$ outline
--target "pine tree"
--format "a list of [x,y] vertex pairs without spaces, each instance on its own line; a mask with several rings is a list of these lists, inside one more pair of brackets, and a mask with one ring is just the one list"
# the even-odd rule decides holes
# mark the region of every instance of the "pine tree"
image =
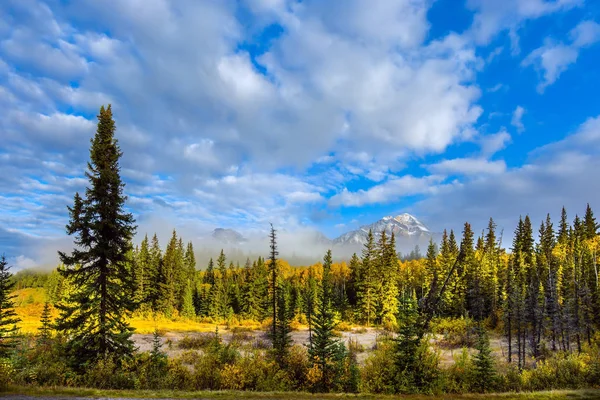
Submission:
[[370,229],[367,241],[364,246],[362,255],[360,280],[357,284],[358,312],[359,319],[365,322],[369,325],[373,322],[376,312],[376,292],[377,286],[376,275],[376,250],[373,233]]
[[398,264],[397,260],[395,236],[392,231],[390,239],[381,249],[381,272],[382,276],[380,306],[380,321],[384,327],[392,328],[396,328],[396,314],[398,307]]
[[271,300],[271,315],[272,319],[271,336],[274,343],[277,342],[277,303],[278,295],[277,291],[278,287],[278,262],[277,258],[278,256],[276,236],[276,231],[271,223],[271,228],[269,237],[270,239],[270,261],[269,268],[270,274],[269,289]]
[[49,343],[52,336],[52,320],[50,306],[49,302],[45,302],[42,312],[40,320],[41,324],[40,328],[38,330],[39,334],[38,335],[38,343],[43,346],[47,346]]
[[196,315],[194,306],[193,297],[193,292],[192,283],[190,279],[188,279],[186,284],[185,289],[182,308],[182,315],[187,318],[192,318]]
[[149,281],[146,287],[147,299],[153,312],[157,312],[160,311],[161,300],[166,296],[165,281],[163,266],[162,253],[157,235],[154,233],[149,251],[149,261],[147,274]]
[[276,313],[277,311],[273,345],[273,353],[276,361],[282,369],[286,369],[289,351],[292,344],[291,331],[291,320],[293,312],[290,299],[290,290],[289,286],[278,282],[276,290],[277,299],[276,300]]
[[340,361],[340,342],[335,339],[334,332],[335,324],[331,298],[331,279],[330,275],[332,262],[332,257],[331,250],[328,250],[324,258],[323,269],[323,273],[319,295],[320,299],[316,311],[314,321],[314,329],[313,344],[309,349],[309,354],[314,365],[316,364],[321,372],[320,379],[316,384],[314,390],[321,392],[327,392],[335,383],[335,364]]
[[210,258],[206,271],[203,278],[203,282],[206,284],[213,285],[215,284],[214,263],[212,258]]
[[152,276],[150,275],[151,269],[151,259],[148,236],[146,234],[137,253],[135,277],[136,283],[136,290],[135,297],[136,303],[140,304],[149,300],[150,287],[152,284]]
[[285,368],[288,352],[292,342],[290,334],[291,330],[290,324],[291,318],[291,313],[289,297],[289,292],[288,288],[283,286],[279,279],[278,257],[276,231],[271,224],[270,241],[270,262],[269,267],[270,277],[271,309],[273,318],[271,332],[271,336],[273,344],[273,352],[276,360],[281,368]]
[[347,295],[350,306],[356,307],[358,301],[357,293],[358,291],[358,285],[361,279],[361,262],[356,253],[353,253],[349,263],[350,273],[350,279],[347,286]]
[[395,342],[394,364],[396,369],[396,391],[404,391],[416,388],[420,385],[420,378],[417,374],[417,365],[418,361],[417,354],[421,340],[421,336],[418,330],[419,317],[416,299],[405,292],[400,300],[398,318],[399,330]]
[[16,325],[20,320],[17,316],[14,309],[14,302],[15,296],[11,294],[15,284],[11,280],[11,274],[9,271],[10,267],[8,264],[4,255],[0,256],[0,359],[7,357],[8,353],[16,346],[16,337],[17,329]]
[[217,260],[217,268],[220,274],[214,278],[214,285],[211,286],[210,293],[210,315],[217,320],[223,320],[228,318],[232,314],[232,310],[229,304],[229,298],[227,274],[226,261],[226,257],[222,249]]
[[477,353],[473,356],[474,374],[474,380],[473,380],[475,388],[480,392],[487,392],[494,388],[494,385],[496,377],[493,355],[490,347],[489,338],[484,330],[481,326],[478,330],[478,340],[476,346]]
[[316,307],[318,303],[318,295],[317,282],[314,276],[313,271],[309,269],[308,273],[308,277],[303,294],[304,300],[305,313],[308,325],[309,339],[309,353],[313,346],[313,321],[316,311]]
[[111,355],[118,359],[130,356],[134,349],[130,337],[133,330],[125,320],[135,307],[133,297],[135,288],[132,271],[128,269],[127,256],[131,249],[131,240],[136,228],[132,215],[124,211],[126,197],[123,193],[124,184],[119,175],[119,160],[122,154],[114,136],[115,127],[110,106],[100,109],[98,128],[91,147],[87,176],[90,183],[83,198],[76,192],[73,207],[69,207],[70,221],[67,227],[67,233],[75,236],[76,247],[71,254],[59,252],[60,258],[65,267],[60,269],[61,274],[72,282],[76,289],[69,298],[69,302],[58,306],[61,312],[57,322],[58,331],[68,334],[67,349],[77,366],[81,367],[97,359]]

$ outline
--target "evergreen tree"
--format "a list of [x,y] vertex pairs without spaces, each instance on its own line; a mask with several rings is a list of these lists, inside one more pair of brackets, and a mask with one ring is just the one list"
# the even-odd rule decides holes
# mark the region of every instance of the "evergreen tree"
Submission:
[[396,328],[396,315],[398,307],[398,266],[396,248],[395,234],[392,232],[389,242],[381,247],[381,276],[380,321],[384,327],[392,328]]
[[52,336],[52,322],[50,306],[49,302],[45,302],[42,312],[40,320],[41,324],[40,328],[38,330],[39,334],[38,335],[38,343],[43,346],[47,346],[49,343]]
[[135,275],[136,286],[135,299],[136,303],[140,304],[149,300],[149,292],[152,291],[148,288],[152,285],[152,276],[150,275],[151,269],[151,257],[148,237],[146,234],[137,253],[135,265],[136,266]]
[[213,285],[215,284],[214,263],[212,258],[210,258],[206,271],[203,278],[203,282],[206,284]]
[[487,392],[494,388],[494,386],[496,375],[493,356],[490,346],[489,339],[484,329],[481,326],[478,330],[478,340],[476,346],[477,353],[473,356],[474,374],[474,387],[480,392]]
[[130,356],[134,349],[130,337],[133,330],[125,320],[135,307],[133,298],[135,287],[132,271],[128,269],[127,256],[131,249],[131,239],[136,229],[132,215],[124,211],[126,197],[123,193],[124,184],[120,177],[119,160],[122,154],[114,136],[115,127],[110,106],[100,109],[98,128],[91,147],[87,176],[90,183],[83,198],[76,192],[73,207],[69,207],[70,221],[67,227],[67,233],[75,236],[76,247],[71,254],[59,252],[60,258],[65,267],[60,269],[61,275],[72,281],[76,290],[70,295],[69,302],[58,306],[61,312],[57,322],[57,329],[68,337],[67,348],[76,365],[81,367],[97,359],[111,355],[118,359]]
[[232,310],[229,304],[229,297],[226,262],[226,257],[222,249],[217,260],[217,267],[219,275],[214,277],[215,283],[211,286],[210,293],[210,315],[214,318],[220,320],[226,319],[232,314]]
[[291,321],[293,310],[290,306],[290,290],[289,286],[281,283],[278,283],[276,290],[277,299],[276,302],[276,313],[277,311],[273,345],[274,358],[282,369],[287,368],[287,364],[289,349],[292,344],[291,331]]
[[309,349],[309,354],[314,365],[316,364],[321,372],[320,379],[316,384],[314,390],[321,392],[327,392],[336,382],[335,376],[336,368],[336,364],[343,360],[340,350],[341,343],[335,339],[334,332],[335,324],[331,298],[331,274],[332,257],[331,250],[328,250],[324,258],[323,269],[320,292],[320,300],[316,310],[314,321],[314,329],[313,344]]
[[17,329],[16,325],[20,320],[17,316],[14,310],[14,302],[15,296],[10,294],[15,286],[11,279],[10,267],[8,264],[4,255],[0,256],[0,359],[7,357],[8,353],[16,346],[16,337]]
[[349,263],[350,273],[350,279],[348,283],[347,290],[347,295],[350,306],[355,307],[358,302],[358,298],[357,294],[358,290],[358,285],[361,279],[361,262],[356,253],[353,253]]
[[192,283],[190,279],[188,279],[185,288],[182,310],[182,315],[187,318],[193,318],[196,314],[193,299],[193,294]]
[[421,340],[420,332],[418,331],[419,319],[417,304],[415,299],[407,293],[404,293],[400,300],[398,318],[399,330],[395,342],[394,364],[396,369],[396,390],[400,392],[411,391],[421,386],[422,377],[418,376],[418,357],[417,355]]
[[308,278],[305,286],[304,295],[303,293],[304,299],[305,313],[308,325],[309,337],[309,353],[313,346],[313,320],[315,316],[316,311],[316,307],[318,303],[318,293],[317,282],[314,276],[313,271],[309,269],[308,274]]
[[147,301],[148,301],[153,312],[158,312],[160,309],[161,299],[166,296],[165,280],[163,266],[162,253],[157,235],[154,233],[149,251],[149,259],[147,275],[150,281],[146,286]]
[[365,243],[362,254],[360,279],[357,283],[358,313],[359,319],[370,325],[374,320],[376,312],[376,291],[377,287],[376,272],[376,250],[373,233],[370,229],[368,236],[367,243]]
[[282,284],[279,279],[278,257],[276,231],[271,224],[270,241],[270,261],[269,265],[272,314],[273,322],[272,320],[271,336],[273,344],[273,351],[275,359],[283,369],[287,359],[288,352],[292,342],[290,334],[291,330],[290,324],[292,311],[290,307],[289,289]]

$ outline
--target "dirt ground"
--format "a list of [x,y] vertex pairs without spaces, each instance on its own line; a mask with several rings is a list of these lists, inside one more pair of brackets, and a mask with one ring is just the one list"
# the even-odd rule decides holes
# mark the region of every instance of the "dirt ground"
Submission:
[[[358,363],[362,364],[375,347],[378,336],[385,333],[381,331],[373,328],[364,329],[342,332],[342,339],[347,347],[351,339],[356,342],[365,350],[357,354]],[[186,336],[193,337],[201,335],[206,335],[208,333],[188,332],[166,332],[162,337],[163,349],[171,357],[175,357],[186,351],[178,348],[177,343]],[[152,350],[153,335],[149,334],[135,334],[131,337],[140,351],[148,351]],[[497,359],[501,359],[505,356],[506,348],[506,344],[504,339],[494,337],[490,339],[490,343],[493,353]],[[454,361],[454,355],[458,356],[463,351],[459,348],[452,349],[442,348],[440,356],[441,358],[440,362],[442,366],[446,366],[451,365]],[[291,332],[292,339],[295,344],[306,345],[309,343],[309,331],[306,329]],[[248,341],[266,339],[266,332],[262,331],[253,331],[246,333],[252,338]],[[231,331],[223,329],[218,332],[225,343],[229,343],[233,335]],[[432,347],[436,347],[437,339],[431,341]],[[475,349],[469,349],[469,353],[473,353]]]

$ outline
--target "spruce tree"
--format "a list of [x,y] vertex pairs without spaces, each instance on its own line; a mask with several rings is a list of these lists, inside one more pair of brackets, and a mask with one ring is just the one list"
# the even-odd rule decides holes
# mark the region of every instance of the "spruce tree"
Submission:
[[122,155],[115,136],[115,126],[110,105],[106,108],[101,106],[97,131],[91,142],[90,160],[86,174],[90,184],[83,198],[76,192],[73,207],[69,207],[70,219],[66,233],[75,236],[76,247],[71,254],[58,252],[64,267],[59,270],[63,276],[71,281],[76,289],[70,296],[68,302],[58,305],[60,315],[57,321],[57,329],[68,337],[67,349],[77,367],[83,367],[96,359],[114,356],[117,360],[131,356],[134,349],[130,336],[133,330],[126,320],[135,307],[134,297],[135,285],[132,272],[128,268],[127,256],[131,249],[131,240],[136,228],[133,216],[124,210],[126,197],[123,193],[124,185],[120,176],[119,160]]
[[150,280],[146,286],[146,301],[148,301],[153,312],[161,311],[160,308],[162,299],[166,296],[164,271],[163,270],[163,264],[162,253],[157,235],[154,234],[149,251],[149,262],[147,274],[149,280]]
[[7,357],[8,353],[16,346],[16,337],[17,329],[16,325],[20,320],[17,316],[14,309],[14,300],[15,296],[11,294],[15,284],[11,280],[11,274],[9,271],[10,267],[8,264],[4,255],[0,256],[0,359]]
[[136,290],[135,299],[138,304],[146,303],[149,299],[150,286],[153,284],[150,274],[151,270],[151,257],[148,237],[146,234],[137,253],[135,277],[136,279]]
[[192,283],[189,278],[186,283],[184,294],[182,309],[182,315],[187,318],[193,318],[196,314],[194,304]]
[[319,295],[319,303],[316,309],[314,320],[314,326],[313,345],[309,349],[309,354],[314,365],[316,364],[321,372],[320,379],[316,384],[314,390],[321,392],[326,392],[332,387],[335,382],[336,363],[340,362],[340,356],[343,356],[340,351],[341,345],[334,335],[335,324],[331,298],[331,279],[330,275],[332,262],[332,257],[331,250],[328,250],[324,258],[323,269],[323,273]]
[[357,309],[359,320],[366,322],[368,326],[374,321],[376,310],[376,292],[377,288],[376,271],[376,250],[373,232],[369,230],[367,241],[364,246],[362,254],[360,279],[357,283],[357,291],[358,305]]
[[397,337],[394,339],[395,345],[394,361],[396,377],[396,390],[400,392],[409,391],[413,391],[421,385],[421,378],[417,374],[418,351],[421,341],[421,336],[418,328],[419,324],[419,316],[417,303],[414,297],[405,292],[400,299],[398,321],[399,328]]
[[478,333],[478,338],[476,346],[477,353],[473,356],[474,374],[474,383],[475,389],[481,392],[487,392],[493,389],[496,377],[493,355],[490,347],[489,338],[483,328],[479,326]]
[[40,328],[38,330],[38,343],[44,346],[48,345],[52,336],[52,320],[50,306],[49,302],[45,302],[43,310],[41,316],[40,320],[41,324]]

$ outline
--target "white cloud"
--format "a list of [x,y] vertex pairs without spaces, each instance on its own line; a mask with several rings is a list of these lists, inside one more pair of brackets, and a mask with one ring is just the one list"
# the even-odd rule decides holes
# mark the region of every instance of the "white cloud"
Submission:
[[600,40],[600,25],[594,21],[588,20],[580,23],[570,32],[570,36],[572,40],[574,46],[578,48],[586,47],[596,43]]
[[519,104],[513,112],[511,121],[511,125],[515,127],[519,133],[523,132],[525,129],[524,125],[522,121],[522,118],[525,112],[525,109],[521,106]]
[[501,150],[505,148],[507,144],[511,142],[511,135],[503,129],[498,132],[494,134],[490,134],[486,135],[480,137],[479,142],[481,149],[481,154],[485,157],[489,157]]
[[504,229],[504,243],[509,244],[519,216],[529,214],[535,224],[541,222],[547,213],[551,212],[555,221],[559,218],[561,207],[565,205],[571,219],[585,210],[585,205],[589,202],[593,209],[600,207],[600,183],[595,175],[600,165],[600,116],[588,120],[580,126],[578,130],[561,141],[541,147],[530,153],[528,161],[523,166],[509,169],[504,173],[476,179],[459,184],[443,186],[435,193],[415,206],[414,211],[432,221],[444,221],[444,226],[431,226],[437,230],[448,228],[459,229],[466,220],[472,222],[476,231],[484,228],[485,221],[491,216],[497,221],[500,229]]
[[546,87],[551,85],[567,70],[569,66],[577,61],[581,49],[592,45],[600,40],[600,25],[592,21],[583,21],[576,26],[570,33],[571,44],[566,44],[547,39],[544,45],[532,51],[522,62],[522,66],[532,66],[542,73],[542,81],[537,85],[538,92],[543,93]]
[[330,198],[329,203],[330,206],[335,206],[358,207],[371,204],[384,204],[399,200],[405,197],[420,194],[429,194],[434,193],[437,189],[439,184],[443,181],[442,177],[433,175],[420,178],[408,175],[400,177],[391,177],[385,182],[374,186],[366,190],[362,189],[354,192],[350,192],[345,188],[339,193]]
[[433,173],[441,175],[478,175],[485,174],[494,175],[503,173],[507,169],[504,160],[490,161],[484,158],[458,158],[456,159],[452,159],[444,160],[436,164],[429,165],[426,168]]
[[516,30],[523,21],[536,18],[553,13],[568,10],[583,4],[585,0],[505,0],[501,1],[497,0],[467,0],[467,7],[475,11],[475,15],[471,29],[471,32],[478,43],[487,44],[499,33],[505,30],[510,30],[511,38],[511,45],[513,54],[518,54],[518,43]]

